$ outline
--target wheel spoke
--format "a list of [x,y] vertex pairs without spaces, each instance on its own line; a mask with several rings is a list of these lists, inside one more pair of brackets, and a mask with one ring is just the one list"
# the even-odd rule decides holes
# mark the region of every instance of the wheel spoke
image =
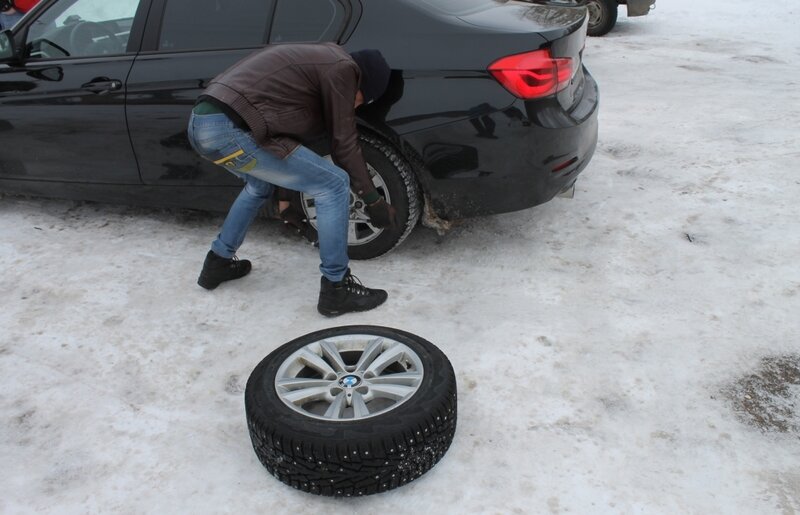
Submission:
[[353,242],[359,241],[358,240],[356,229],[356,221],[351,220],[348,225],[348,241]]
[[346,366],[335,344],[327,340],[323,340],[320,345],[323,355],[331,362],[336,372],[346,372]]
[[354,411],[354,418],[358,419],[364,417],[369,416],[370,412],[364,401],[363,396],[357,392],[353,392],[352,397],[351,403]]
[[330,390],[328,386],[323,387],[305,388],[282,394],[282,398],[291,403],[298,405],[302,405],[310,401],[317,400],[321,400],[327,398]]
[[325,387],[330,385],[331,381],[324,379],[294,378],[288,378],[286,379],[282,379],[277,381],[276,385],[290,391],[304,388]]
[[316,223],[316,209],[313,205],[311,206],[307,205],[310,203],[306,202],[303,206],[307,217],[309,221],[309,222],[313,222]]
[[375,376],[379,375],[384,369],[393,363],[398,362],[405,354],[404,349],[396,344],[387,349],[382,353],[369,365],[365,371],[365,373],[371,373]]
[[375,397],[382,398],[386,398],[394,400],[401,400],[417,390],[416,388],[411,386],[385,384],[379,385],[372,384],[370,388],[370,392]]
[[324,414],[325,418],[334,419],[341,419],[345,406],[346,408],[345,395],[343,391],[336,396],[334,400]]
[[305,348],[299,357],[299,361],[321,373],[324,376],[331,374],[335,375],[335,370],[319,356],[306,349]]
[[362,354],[356,366],[356,372],[364,372],[365,370],[381,352],[381,348],[383,343],[383,338],[378,338],[371,341]]
[[351,213],[352,215],[350,219],[350,223],[357,222],[363,223],[367,221],[369,217],[364,208],[360,209],[354,209]]
[[415,386],[422,380],[422,374],[417,372],[407,372],[403,373],[399,373],[377,376],[368,380],[372,385],[381,384],[394,385]]

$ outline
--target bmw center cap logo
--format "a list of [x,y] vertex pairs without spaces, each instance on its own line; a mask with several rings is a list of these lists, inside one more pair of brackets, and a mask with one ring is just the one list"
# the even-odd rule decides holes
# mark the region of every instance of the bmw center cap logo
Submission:
[[361,381],[358,376],[351,375],[347,375],[349,376],[342,377],[339,382],[342,387],[348,388],[352,388],[358,385]]

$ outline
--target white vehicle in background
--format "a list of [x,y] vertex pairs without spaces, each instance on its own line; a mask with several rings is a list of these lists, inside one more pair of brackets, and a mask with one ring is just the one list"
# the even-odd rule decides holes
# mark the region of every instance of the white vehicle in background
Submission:
[[588,36],[601,36],[609,32],[615,26],[618,14],[618,4],[626,4],[627,8],[627,13],[629,17],[646,15],[655,5],[655,0],[586,0],[586,5],[589,12],[589,17]]

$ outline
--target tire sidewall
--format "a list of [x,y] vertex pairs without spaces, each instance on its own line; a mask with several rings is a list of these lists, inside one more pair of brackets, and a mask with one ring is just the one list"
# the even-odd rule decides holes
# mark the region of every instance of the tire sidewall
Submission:
[[398,170],[388,157],[379,150],[362,139],[362,151],[365,159],[382,179],[388,191],[391,205],[397,210],[397,224],[392,228],[384,228],[376,239],[362,245],[348,245],[348,254],[351,259],[365,259],[386,253],[394,247],[402,236],[409,221],[409,198],[407,188]]

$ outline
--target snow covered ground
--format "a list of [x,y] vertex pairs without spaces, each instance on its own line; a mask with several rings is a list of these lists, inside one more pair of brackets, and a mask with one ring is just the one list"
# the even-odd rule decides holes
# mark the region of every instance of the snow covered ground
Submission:
[[[390,290],[390,302],[374,312],[328,320],[316,314],[317,254],[265,223],[254,229],[240,254],[255,261],[249,278],[208,293],[194,284],[203,256],[221,218],[213,215],[6,198],[0,202],[0,456],[0,512],[5,513],[562,513],[800,513],[800,381],[790,370],[800,354],[800,180],[797,173],[800,150],[800,7],[795,0],[658,0],[657,10],[645,18],[626,19],[607,37],[588,41],[584,60],[601,87],[601,135],[595,158],[580,180],[575,200],[558,200],[525,212],[468,221],[443,238],[421,228],[396,252],[376,261],[353,264],[364,283]],[[459,426],[453,446],[443,460],[419,481],[388,493],[355,500],[331,500],[293,491],[267,474],[252,452],[245,423],[242,391],[251,369],[271,350],[295,337],[320,328],[358,323],[386,325],[412,331],[436,343],[451,358],[459,379]],[[765,391],[766,375],[784,383]],[[763,372],[783,359],[781,373]]]

